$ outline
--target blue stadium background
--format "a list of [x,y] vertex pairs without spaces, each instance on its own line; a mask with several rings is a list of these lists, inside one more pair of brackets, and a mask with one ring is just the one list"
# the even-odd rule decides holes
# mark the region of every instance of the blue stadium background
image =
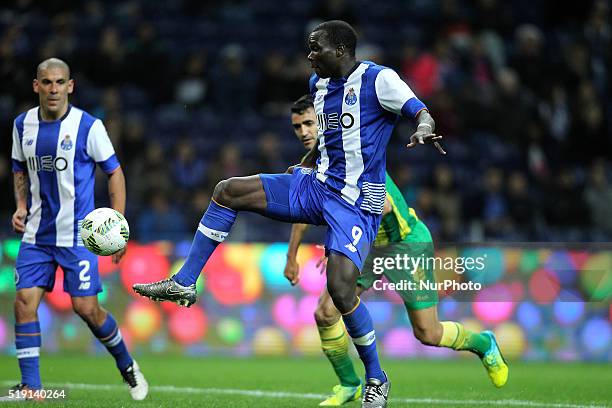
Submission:
[[[128,179],[128,215],[134,241],[143,245],[129,249],[136,267],[155,253],[164,260],[158,276],[165,276],[182,257],[215,183],[223,178],[260,172],[281,172],[296,162],[302,150],[292,134],[288,113],[290,103],[305,92],[310,69],[306,59],[305,36],[318,21],[337,17],[353,23],[360,35],[359,57],[394,67],[431,109],[450,155],[442,159],[433,149],[404,150],[403,146],[414,128],[408,119],[401,122],[388,150],[388,167],[405,196],[432,231],[436,242],[498,242],[505,276],[521,270],[523,291],[509,309],[492,316],[477,312],[471,303],[442,302],[441,316],[497,329],[518,357],[612,360],[610,290],[611,252],[604,247],[593,251],[586,243],[611,241],[612,233],[612,187],[610,183],[612,148],[612,31],[609,1],[585,1],[579,8],[550,0],[502,2],[498,0],[460,1],[309,1],[303,0],[271,1],[175,1],[164,4],[141,1],[19,1],[0,8],[0,129],[4,135],[0,160],[0,186],[11,192],[10,148],[12,120],[18,113],[37,104],[30,85],[38,62],[53,55],[68,61],[77,83],[72,103],[104,119]],[[119,316],[127,334],[141,349],[160,351],[183,346],[190,352],[268,353],[275,348],[284,352],[315,352],[318,347],[311,324],[314,289],[292,289],[282,281],[282,245],[259,244],[244,247],[242,243],[269,243],[287,238],[290,228],[254,215],[241,215],[227,247],[250,254],[254,267],[221,266],[219,297],[210,296],[196,309],[199,330],[190,339],[176,339],[171,324],[186,317],[173,310],[135,301],[124,288],[126,278],[140,276],[135,265],[106,270],[107,306]],[[9,228],[14,203],[7,193],[0,202],[0,231],[4,237],[0,275],[0,350],[12,351],[12,266],[16,242]],[[40,311],[48,330],[43,346],[52,349],[95,349],[77,318],[49,297]],[[398,356],[419,356],[426,352],[410,337],[402,308],[382,299],[375,308],[386,354]],[[567,283],[575,290],[573,302],[534,298],[528,283],[541,269],[571,271],[559,277],[559,296]],[[590,301],[594,285],[581,279],[591,260],[595,270],[607,271],[595,286],[606,291],[599,302]],[[104,177],[97,182],[96,203],[106,205]],[[222,288],[235,284],[253,291],[247,294],[226,294]],[[540,242],[538,249],[512,249],[515,242]],[[274,315],[274,309],[295,311],[295,318]],[[528,268],[509,260],[534,257]],[[556,250],[552,242],[572,242],[570,249]],[[317,249],[308,246],[304,261],[315,259]],[[322,231],[314,229],[307,240],[318,243]],[[565,266],[556,269],[548,263],[553,255]]]

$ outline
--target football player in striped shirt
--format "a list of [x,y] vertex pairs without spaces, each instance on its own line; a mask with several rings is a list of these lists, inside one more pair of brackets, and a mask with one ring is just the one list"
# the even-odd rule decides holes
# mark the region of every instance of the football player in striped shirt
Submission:
[[366,377],[362,406],[367,408],[386,407],[390,383],[379,362],[374,328],[367,308],[356,294],[356,281],[379,228],[385,200],[385,149],[398,117],[404,115],[417,121],[417,132],[411,136],[411,145],[437,143],[441,136],[433,134],[435,123],[425,106],[394,71],[370,62],[358,62],[355,57],[357,37],[353,28],[345,22],[336,20],[321,23],[308,36],[309,56],[314,73],[310,81],[310,92],[313,97],[318,128],[317,144],[289,174],[263,174],[222,180],[215,188],[211,202],[200,223],[184,265],[172,278],[152,283],[134,285],[134,290],[143,296],[162,301],[174,301],[184,305],[192,305],[196,300],[195,282],[217,245],[227,237],[239,211],[252,211],[284,222],[326,225],[328,229],[325,245],[328,257],[327,272],[327,287],[335,307],[340,311],[347,330],[365,367]]
[[[39,370],[39,355],[41,343],[41,333],[37,310],[45,292],[53,289],[57,266],[64,270],[63,290],[70,294],[74,311],[87,323],[92,332],[113,356],[134,400],[143,400],[147,395],[148,385],[137,364],[128,352],[114,317],[99,305],[97,295],[102,289],[98,268],[98,257],[85,249],[79,235],[79,223],[94,207],[94,175],[97,164],[108,176],[109,199],[112,207],[123,214],[126,198],[124,175],[104,126],[100,120],[70,104],[68,99],[74,88],[68,65],[60,59],[51,58],[39,63],[33,85],[34,92],[38,94],[39,105],[19,115],[14,121],[12,155],[16,208],[12,221],[13,229],[23,235],[16,263],[16,283],[15,318],[16,351],[22,378],[18,389],[40,389],[42,385]],[[123,253],[113,255],[113,262],[118,263]]]
[[[495,386],[502,387],[507,381],[508,369],[492,332],[472,333],[459,323],[450,321],[440,322],[437,313],[437,291],[420,291],[398,290],[398,294],[402,297],[416,338],[426,345],[470,351],[478,355]],[[408,206],[402,194],[390,176],[386,174],[386,200],[381,223],[373,247],[384,248],[380,252],[392,256],[401,251],[412,258],[432,258],[434,254],[432,238],[426,226],[418,217],[414,209]],[[323,350],[341,383],[333,387],[333,394],[318,405],[321,406],[339,406],[359,398],[362,392],[362,384],[354,369],[349,353],[349,343],[340,314],[335,307],[328,292],[323,290],[314,314]],[[371,288],[384,274],[389,282],[397,284],[412,280],[417,285],[419,278],[434,281],[433,268],[421,268],[414,275],[403,270],[385,270],[382,274],[376,274],[371,266],[373,255],[371,253],[357,281],[357,296]],[[310,125],[316,121],[312,99],[307,94],[297,100],[291,108],[291,120],[296,136],[308,151],[316,140],[316,133]],[[308,224],[293,224],[284,274],[293,286],[299,282],[299,267],[296,254]]]

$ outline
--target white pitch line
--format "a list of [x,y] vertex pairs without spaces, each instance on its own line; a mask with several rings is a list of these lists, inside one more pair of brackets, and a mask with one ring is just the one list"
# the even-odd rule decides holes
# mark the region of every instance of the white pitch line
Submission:
[[[398,403],[413,404],[418,403],[423,404],[455,406],[457,405],[502,406],[528,407],[535,408],[606,408],[606,406],[589,404],[591,405],[541,402],[526,400],[505,399],[501,400],[463,400],[441,399],[419,398],[390,398],[389,401]],[[151,386],[150,390],[154,392],[180,393],[183,394],[205,394],[238,395],[254,397],[281,398],[310,399],[317,400],[325,398],[329,395],[309,393],[281,392],[224,388],[210,388],[178,387],[170,385],[162,385],[158,386]],[[62,388],[98,391],[104,391],[125,390],[126,386],[111,384],[58,383],[46,383],[47,388]],[[3,386],[15,385],[15,381],[0,381]]]

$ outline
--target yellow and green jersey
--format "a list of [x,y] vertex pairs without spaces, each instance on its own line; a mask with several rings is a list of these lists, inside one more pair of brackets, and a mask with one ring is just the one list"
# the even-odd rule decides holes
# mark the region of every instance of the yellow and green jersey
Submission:
[[[386,175],[386,196],[393,209],[383,217],[373,246],[364,265],[362,272],[358,279],[357,284],[366,290],[373,286],[374,282],[381,278],[380,272],[374,272],[373,264],[376,258],[394,258],[399,254],[404,254],[412,258],[433,258],[434,250],[431,234],[425,225],[417,216],[414,209],[408,206],[399,189],[387,173]],[[396,284],[408,281],[415,282],[424,281],[435,282],[433,266],[419,267],[414,273],[408,273],[406,269],[392,267],[384,269],[382,273],[389,282]],[[404,301],[407,308],[411,310],[419,310],[434,306],[438,302],[437,290],[412,290],[408,288],[395,290]]]
[[387,172],[386,175],[386,197],[389,201],[392,207],[392,211],[383,217],[374,243],[375,247],[395,242],[402,242],[412,233],[415,226],[419,221],[414,209],[408,206],[401,192]]

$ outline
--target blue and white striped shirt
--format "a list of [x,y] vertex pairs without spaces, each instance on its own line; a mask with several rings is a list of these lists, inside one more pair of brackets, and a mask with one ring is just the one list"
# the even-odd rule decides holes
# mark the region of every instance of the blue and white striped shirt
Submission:
[[321,157],[317,160],[316,177],[333,191],[339,193],[345,201],[371,213],[382,214],[385,200],[385,185],[386,147],[399,115],[415,117],[426,107],[394,70],[366,61],[358,64],[348,77],[339,79],[323,78],[313,75],[310,80],[310,91],[313,97],[318,128],[318,149]]
[[38,106],[19,115],[14,121],[12,154],[13,172],[27,172],[29,178],[30,188],[28,199],[28,213],[25,232],[21,241],[34,244],[67,247],[82,245],[79,235],[79,225],[82,220],[94,207],[94,181],[96,163],[108,174],[113,173],[120,165],[103,123],[91,115],[73,106],[69,106],[67,113],[60,120],[50,121],[42,121]]

